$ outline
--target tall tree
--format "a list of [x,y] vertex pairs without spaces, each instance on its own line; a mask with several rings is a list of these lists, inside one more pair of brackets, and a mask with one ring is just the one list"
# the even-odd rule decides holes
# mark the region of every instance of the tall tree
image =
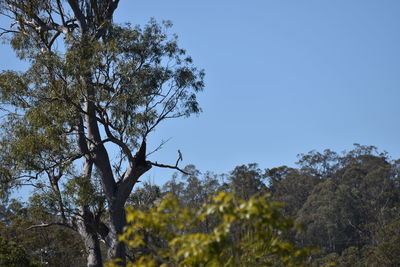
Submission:
[[262,170],[258,168],[258,164],[254,163],[250,163],[252,164],[238,166],[232,171],[230,173],[228,177],[230,190],[238,197],[242,198],[246,200],[250,199],[251,196],[260,196],[266,192],[266,186],[263,181],[266,177]]
[[285,166],[280,166],[280,167],[268,169],[266,171],[266,175],[269,185],[268,190],[272,195],[274,201],[278,201],[284,203],[283,213],[288,216],[292,216],[294,217],[304,204],[314,188],[320,181],[320,180],[317,176],[311,175],[307,172],[303,172],[296,169]]
[[160,25],[153,21],[143,27],[113,24],[113,15],[118,6],[119,0],[0,0],[0,14],[10,21],[10,27],[2,26],[1,33],[17,53],[19,58],[30,63],[26,72],[4,71],[0,73],[0,100],[2,112],[0,150],[2,181],[14,186],[31,185],[38,189],[51,212],[58,216],[56,221],[47,222],[37,226],[62,225],[79,232],[86,247],[88,266],[101,266],[103,261],[100,249],[100,241],[104,242],[109,258],[125,258],[125,246],[117,240],[126,223],[124,206],[138,178],[153,166],[179,169],[177,165],[167,165],[147,160],[146,138],[163,120],[187,116],[200,111],[195,94],[203,89],[203,72],[196,69],[183,49],[178,47],[176,38],[167,36],[166,31],[171,25],[167,22]]

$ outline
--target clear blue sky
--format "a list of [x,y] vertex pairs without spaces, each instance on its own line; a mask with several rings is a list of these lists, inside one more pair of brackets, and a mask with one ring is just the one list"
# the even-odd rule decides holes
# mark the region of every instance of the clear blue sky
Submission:
[[[230,171],[237,165],[256,162],[263,168],[285,165],[293,166],[299,153],[328,148],[338,151],[352,148],[353,143],[372,145],[389,152],[394,159],[400,156],[400,1],[378,0],[314,0],[294,1],[278,0],[273,1],[263,0],[217,0],[190,1],[178,0],[152,0],[142,1],[122,0],[115,18],[117,22],[145,23],[151,16],[158,20],[169,19],[175,24],[170,33],[177,33],[182,47],[187,49],[195,64],[206,71],[206,88],[199,98],[204,112],[197,117],[166,122],[152,135],[150,147],[155,147],[161,139],[172,138],[163,150],[152,156],[152,160],[173,164],[176,159],[178,148],[183,152],[184,164],[194,163],[201,171],[211,170],[218,173]],[[2,47],[0,69],[11,68],[20,66],[12,53]],[[151,170],[146,178],[160,184],[172,175],[171,171]]]

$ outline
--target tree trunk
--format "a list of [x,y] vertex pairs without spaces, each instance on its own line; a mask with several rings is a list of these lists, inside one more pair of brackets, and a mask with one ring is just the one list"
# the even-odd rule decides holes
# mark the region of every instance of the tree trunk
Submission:
[[123,229],[126,224],[126,220],[124,207],[111,207],[110,212],[110,229],[107,239],[106,245],[107,251],[107,255],[110,261],[117,258],[121,260],[121,265],[124,266],[126,262],[125,245],[124,243],[118,240],[118,236],[122,234],[124,229]]
[[87,267],[102,267],[103,265],[102,258],[99,241],[95,226],[94,224],[93,215],[89,210],[87,206],[83,206],[85,207],[80,207],[80,211],[81,215],[77,219],[76,223],[77,229],[84,243],[87,255]]
[[138,180],[141,175],[142,175],[152,167],[145,160],[145,149],[144,154],[142,161],[142,165],[137,164],[137,160],[141,158],[136,156],[135,157],[130,165],[134,167],[129,167],[125,173],[124,177],[118,185],[116,190],[112,198],[113,202],[109,202],[110,222],[109,227],[109,231],[106,242],[107,252],[109,259],[113,259],[117,258],[123,261],[120,265],[124,266],[126,261],[125,245],[123,242],[119,242],[118,237],[119,235],[123,234],[126,223],[125,204],[135,184]]
[[[87,267],[103,267],[103,262],[100,248],[100,244],[97,229],[97,223],[93,214],[87,205],[82,205],[78,207],[80,215],[75,217],[75,222],[76,228],[82,239],[84,243],[87,255]],[[82,175],[81,179],[91,179],[93,163],[90,159],[86,159],[83,166]],[[80,132],[80,137],[84,136],[83,127],[82,123],[79,128],[83,131]],[[86,151],[84,150],[88,148],[81,145],[81,151]]]

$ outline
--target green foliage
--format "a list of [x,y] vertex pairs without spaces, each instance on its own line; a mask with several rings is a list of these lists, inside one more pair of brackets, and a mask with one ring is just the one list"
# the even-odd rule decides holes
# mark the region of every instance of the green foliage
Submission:
[[[44,204],[42,203],[36,203],[30,200],[30,205],[25,205],[20,202],[12,199],[7,205],[0,205],[0,238],[4,244],[18,244],[17,248],[13,245],[4,245],[2,249],[7,256],[1,255],[6,258],[14,255],[25,262],[39,263],[33,266],[81,266],[85,261],[83,253],[84,249],[81,243],[79,236],[71,230],[61,227],[55,226],[43,228],[27,229],[33,225],[40,225],[44,220],[53,221],[55,216],[48,212],[48,207],[35,206]],[[12,265],[3,264],[0,259],[0,266],[14,266]],[[15,266],[32,266],[25,264]],[[13,252],[7,250],[13,248]]]
[[28,63],[27,70],[18,72],[10,70],[0,72],[0,169],[0,197],[5,200],[14,188],[29,185],[36,188],[30,200],[35,219],[43,219],[41,226],[64,226],[79,233],[86,247],[89,265],[101,265],[100,240],[104,241],[108,257],[124,257],[124,246],[116,240],[125,225],[124,206],[134,186],[140,177],[153,166],[166,166],[150,162],[146,157],[146,141],[151,133],[165,120],[188,116],[201,112],[196,96],[204,87],[204,72],[196,68],[184,49],[179,47],[177,37],[168,33],[172,22],[157,23],[154,19],[144,26],[120,25],[113,23],[113,16],[119,1],[26,1],[0,1],[0,15],[11,21],[9,30],[2,27],[0,35],[12,46],[18,57]]
[[247,200],[252,196],[258,195],[262,195],[266,191],[266,187],[262,180],[265,178],[264,174],[261,169],[260,170],[255,162],[251,164],[238,166],[230,173],[229,179],[230,183],[229,183],[231,191],[238,197]]
[[304,204],[314,188],[321,180],[314,176],[286,166],[282,166],[276,168],[268,169],[265,175],[269,183],[268,191],[272,196],[272,200],[285,203],[285,207],[282,209],[285,215],[294,217]]
[[156,185],[150,184],[149,182],[145,182],[142,187],[137,188],[130,196],[127,204],[139,209],[147,209],[153,206],[160,197],[161,199],[162,193],[160,187]]
[[0,265],[2,266],[13,267],[35,267],[35,266],[39,267],[41,265],[31,263],[26,252],[25,251],[22,247],[13,242],[8,241],[0,237]]
[[[0,158],[12,171],[6,175],[0,169],[0,177],[2,181],[3,194],[16,184],[9,178],[30,175],[42,175],[46,169],[60,168],[66,176],[66,169],[71,169],[73,162],[79,158],[78,129],[79,119],[85,115],[83,102],[89,91],[94,93],[92,101],[95,105],[98,124],[108,129],[108,133],[116,138],[132,151],[163,121],[167,119],[188,116],[201,111],[195,95],[204,88],[204,72],[193,66],[192,59],[177,45],[177,37],[167,33],[172,23],[166,22],[159,24],[153,19],[143,27],[127,25],[112,25],[105,36],[99,40],[83,41],[78,45],[67,38],[64,47],[65,51],[43,51],[34,44],[40,40],[31,40],[23,34],[15,34],[13,41],[14,49],[31,62],[26,72],[4,71],[0,72],[0,99],[4,115],[0,123]],[[122,152],[120,158],[111,159],[116,177],[120,175],[120,161],[127,161]],[[82,76],[86,79],[83,83]]]
[[[216,175],[209,172],[202,173],[193,166],[186,166],[187,175],[174,175],[161,190],[158,186],[145,183],[131,194],[129,202],[136,208],[129,208],[129,227],[123,238],[129,244],[128,255],[132,259],[131,266],[184,266],[209,265],[248,266],[252,265],[287,266],[283,254],[290,258],[290,253],[296,250],[294,244],[298,247],[314,244],[321,248],[319,252],[315,250],[306,262],[314,266],[342,266],[346,267],[377,266],[395,266],[400,261],[398,248],[399,238],[399,217],[398,212],[400,205],[399,162],[391,161],[383,153],[378,153],[371,147],[356,146],[355,150],[333,157],[315,152],[303,159],[300,168],[279,167],[262,171],[254,164],[239,166],[227,175]],[[80,241],[68,231],[56,227],[26,231],[30,225],[54,220],[59,197],[46,187],[37,189],[26,208],[18,202],[11,202],[0,226],[0,236],[6,240],[16,242],[25,250],[29,260],[36,261],[41,257],[50,263],[62,266],[61,261],[73,265],[72,259],[81,256],[83,248],[76,250]],[[87,204],[102,209],[105,205],[97,178],[90,181],[77,176],[64,184],[63,192],[65,209],[73,209],[73,203]],[[277,215],[270,210],[290,216],[303,225],[301,232],[292,231],[297,225],[290,220],[288,224],[282,215]],[[273,218],[277,216],[278,220],[263,221],[257,212],[269,214]],[[214,198],[209,197],[222,190],[229,190],[234,196],[227,194]],[[285,245],[278,247],[270,244],[274,238]],[[283,208],[270,200],[286,203]],[[248,211],[249,206],[255,207],[255,211]],[[169,191],[170,195],[161,201]],[[13,168],[3,168],[8,172]],[[261,224],[263,231],[258,233]],[[248,197],[248,201],[239,199]],[[68,245],[63,241],[68,239]]]
[[400,221],[396,219],[396,221],[383,227],[383,228],[378,230],[375,235],[376,240],[376,244],[368,246],[364,249],[365,253],[364,258],[365,258],[364,262],[369,266],[396,266],[400,261],[400,248],[399,244],[400,240]]
[[316,185],[297,215],[298,221],[305,225],[305,230],[297,236],[304,244],[320,244],[325,251],[340,253],[345,249],[352,245],[360,248],[368,243],[375,231],[372,226],[386,224],[393,213],[393,209],[398,201],[398,188],[392,178],[392,167],[383,156],[368,154],[361,154],[349,153],[342,161],[346,164],[336,172],[331,174],[333,178],[324,180]]
[[[120,237],[129,247],[134,248],[141,252],[135,261],[128,264],[128,266],[158,266],[162,264],[168,266],[306,266],[306,260],[310,252],[308,248],[296,249],[294,245],[283,237],[285,232],[297,229],[297,225],[290,219],[281,215],[280,210],[281,204],[270,201],[267,196],[257,198],[252,197],[248,200],[239,199],[230,194],[221,192],[199,210],[194,210],[181,206],[176,198],[171,195],[166,196],[157,206],[145,211],[136,210],[132,207],[127,208],[127,217],[128,225],[125,233]],[[199,232],[193,232],[193,226],[203,221],[210,216],[218,217],[219,224],[209,233]],[[107,266],[117,266],[112,263]]]
[[211,172],[207,172],[203,174],[192,165],[185,166],[185,170],[188,174],[184,174],[180,177],[175,173],[170,180],[163,186],[163,190],[176,196],[184,206],[187,206],[194,209],[199,209],[203,204],[208,202],[211,196],[216,192],[220,190],[219,177]]
[[102,206],[105,201],[105,197],[102,194],[100,190],[100,185],[99,187],[100,181],[97,179],[90,179],[87,177],[82,177],[78,176],[68,180],[64,187],[64,195],[66,196],[64,200],[66,207],[72,207],[76,205]]

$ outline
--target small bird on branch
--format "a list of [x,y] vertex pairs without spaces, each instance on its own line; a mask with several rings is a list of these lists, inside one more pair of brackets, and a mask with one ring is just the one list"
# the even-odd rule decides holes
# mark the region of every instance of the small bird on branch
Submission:
[[178,148],[178,158],[176,162],[176,166],[178,166],[179,161],[183,161],[183,157],[181,152]]
[[177,158],[181,161],[183,161],[183,157],[181,151],[178,149],[179,158]]

